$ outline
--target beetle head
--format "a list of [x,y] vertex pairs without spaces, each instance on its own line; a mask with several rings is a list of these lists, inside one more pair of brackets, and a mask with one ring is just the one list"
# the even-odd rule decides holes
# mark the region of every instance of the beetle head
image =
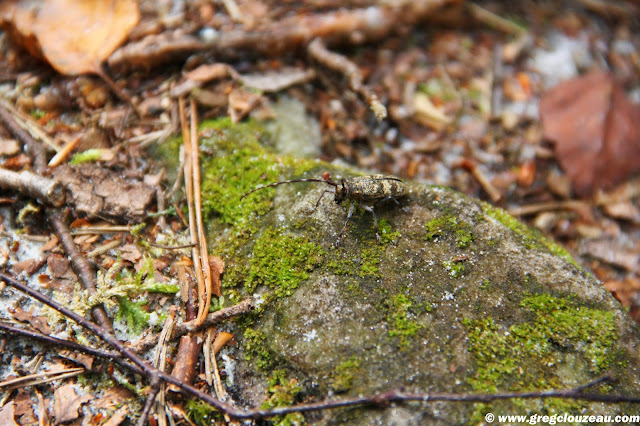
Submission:
[[338,204],[339,204],[347,198],[347,192],[345,188],[345,183],[344,179],[341,179],[341,181],[340,185],[336,185],[336,188],[334,201]]

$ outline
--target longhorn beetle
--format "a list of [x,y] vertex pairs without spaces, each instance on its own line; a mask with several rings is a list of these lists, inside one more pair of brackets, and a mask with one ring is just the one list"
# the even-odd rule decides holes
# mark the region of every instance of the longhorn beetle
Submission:
[[[346,221],[336,241],[335,246],[339,245],[349,221],[353,214],[354,206],[356,202],[364,209],[372,213],[374,221],[374,228],[376,231],[376,239],[380,240],[377,230],[377,220],[374,209],[374,205],[388,200],[392,200],[398,204],[397,199],[407,196],[408,191],[402,180],[396,177],[381,175],[359,176],[346,179],[341,179],[340,183],[333,182],[330,177],[329,173],[325,172],[322,179],[297,179],[277,182],[256,188],[244,194],[241,199],[256,191],[283,184],[301,182],[313,182],[324,183],[335,188],[335,195],[334,200],[338,205],[347,199],[351,200]],[[316,203],[316,209],[324,194],[328,191],[324,190]]]

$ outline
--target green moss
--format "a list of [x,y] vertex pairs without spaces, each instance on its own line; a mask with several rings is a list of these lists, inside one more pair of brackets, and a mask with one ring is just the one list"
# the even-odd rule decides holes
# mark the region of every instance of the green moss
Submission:
[[265,285],[273,289],[278,297],[290,296],[300,283],[308,278],[308,273],[321,263],[323,252],[320,247],[304,238],[285,234],[283,229],[266,229],[256,241],[249,262],[249,268],[245,283],[245,290],[252,293],[258,285]]
[[147,328],[150,315],[143,307],[149,303],[145,300],[134,302],[127,297],[118,297],[119,309],[116,318],[119,320],[124,320],[127,325],[132,332],[137,335]]
[[[297,175],[316,167],[318,163],[307,160],[296,160],[286,157],[282,158],[265,150],[260,144],[267,133],[257,122],[251,121],[240,123],[232,123],[227,117],[217,120],[204,122],[201,127],[202,149],[201,168],[203,172],[202,179],[203,207],[205,214],[217,216],[222,222],[243,227],[251,227],[251,218],[264,214],[270,210],[274,188],[268,188],[254,193],[241,200],[243,195],[259,186],[277,182],[282,174],[288,171],[290,174]],[[213,151],[213,155],[206,155],[207,150]]]
[[390,313],[388,318],[388,322],[390,326],[389,335],[391,337],[399,337],[400,347],[407,347],[410,342],[410,338],[412,338],[422,326],[414,319],[416,316],[413,307],[414,303],[404,294],[398,294],[389,302]]
[[437,217],[429,221],[425,225],[425,229],[426,233],[425,237],[427,241],[431,241],[442,238],[452,238],[455,242],[458,248],[467,248],[473,241],[473,236],[470,225],[462,221],[457,217],[448,213],[447,215]]
[[243,195],[261,184],[276,182],[284,167],[277,165],[275,156],[250,148],[240,148],[227,155],[213,157],[204,164],[203,192],[206,196],[203,201],[203,209],[206,216],[215,215],[224,223],[243,226],[249,225],[249,217],[266,214],[271,208],[271,198],[275,191],[274,187],[256,192],[241,200]]
[[[293,378],[287,378],[285,370],[275,370],[272,374],[268,381],[267,397],[261,406],[262,409],[268,409],[278,407],[289,406],[295,403],[297,395],[301,392],[302,388],[298,383],[297,379]],[[299,425],[304,423],[304,416],[300,413],[291,413],[283,416],[277,416],[271,419],[272,424],[282,426]]]
[[380,237],[380,242],[383,244],[389,244],[397,241],[400,236],[400,232],[396,231],[393,231],[392,227],[386,219],[382,219],[378,221],[378,233]]
[[331,252],[332,257],[328,261],[326,265],[328,270],[337,275],[346,276],[356,276],[361,278],[372,277],[377,278],[381,277],[380,267],[381,261],[384,256],[384,246],[375,242],[369,243],[365,242],[363,247],[359,245],[349,250],[342,248]]
[[76,165],[88,162],[93,162],[98,161],[101,157],[102,153],[100,149],[89,149],[79,153],[74,154],[68,164]]
[[492,206],[488,203],[482,202],[482,207],[485,214],[501,223],[510,229],[522,238],[522,242],[525,247],[529,249],[541,248],[545,248],[551,253],[564,259],[577,268],[582,271],[581,267],[572,257],[567,250],[547,238],[538,230],[530,228],[500,208]]
[[470,350],[477,363],[476,373],[467,381],[475,390],[483,392],[495,392],[499,390],[524,391],[543,389],[562,386],[562,370],[567,368],[576,369],[587,369],[595,376],[606,370],[616,358],[613,347],[617,337],[613,313],[577,305],[569,299],[556,298],[547,294],[541,294],[524,298],[520,305],[531,312],[532,320],[523,323],[513,325],[506,329],[501,327],[490,317],[474,320],[465,320],[464,324],[469,334]]
[[334,392],[339,393],[347,392],[353,385],[354,375],[359,371],[360,363],[359,358],[352,356],[338,365],[331,380],[330,385]]
[[484,279],[480,285],[479,284],[479,289],[482,290],[488,290],[492,285],[491,281],[488,279]]
[[214,408],[200,400],[194,399],[188,399],[185,404],[185,411],[189,419],[197,425],[200,426],[206,426],[214,424],[215,420],[219,418],[219,412]]
[[473,235],[469,230],[465,229],[460,229],[456,230],[456,242],[458,247],[461,248],[465,248],[469,246],[472,241],[473,243]]
[[447,261],[443,261],[442,263],[445,268],[448,272],[450,277],[454,278],[458,278],[463,277],[465,272],[466,268],[463,262],[452,260]]
[[358,274],[361,277],[376,277],[380,276],[379,266],[381,261],[382,254],[382,250],[381,246],[377,245],[376,246],[368,247],[362,249],[360,255],[360,268]]
[[343,276],[352,275],[354,269],[353,264],[353,260],[346,258],[340,258],[334,257],[326,263],[328,269],[334,274]]
[[271,369],[275,364],[274,355],[267,345],[267,337],[265,333],[251,328],[246,328],[243,335],[244,337],[244,342],[243,346],[245,351],[245,359],[249,361],[254,362],[258,369],[265,371]]

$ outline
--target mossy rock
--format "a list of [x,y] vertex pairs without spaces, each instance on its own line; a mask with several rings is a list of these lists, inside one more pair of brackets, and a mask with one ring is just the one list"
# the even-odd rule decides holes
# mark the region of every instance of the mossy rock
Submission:
[[[225,258],[222,305],[226,306],[249,296],[259,304],[255,313],[224,326],[236,336],[237,344],[222,351],[229,393],[238,404],[248,406],[277,405],[369,394],[396,388],[424,392],[498,392],[572,388],[608,372],[620,380],[615,386],[599,386],[599,392],[639,396],[639,328],[599,281],[575,263],[565,251],[500,210],[446,188],[407,183],[411,194],[398,206],[391,202],[377,207],[380,241],[376,240],[371,214],[357,208],[338,249],[333,246],[346,218],[348,205],[336,205],[328,195],[315,207],[321,192],[331,188],[320,183],[295,183],[262,190],[240,200],[241,195],[252,188],[285,179],[319,177],[327,170],[336,179],[357,173],[325,163],[281,157],[262,146],[268,139],[255,124],[232,125],[227,121],[210,122],[201,130],[204,200],[212,252]],[[489,404],[433,403],[394,405],[384,408],[361,407],[304,414],[309,423],[390,424],[461,424],[482,421],[484,414],[543,414],[566,413],[612,414],[637,412],[637,406],[550,399],[542,400],[507,400]],[[274,420],[280,422],[301,420],[297,417]]]

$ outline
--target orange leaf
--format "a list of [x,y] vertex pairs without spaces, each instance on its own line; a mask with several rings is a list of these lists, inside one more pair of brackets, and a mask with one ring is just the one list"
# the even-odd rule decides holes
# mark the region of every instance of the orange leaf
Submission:
[[76,75],[86,73],[99,73],[101,63],[124,41],[139,19],[138,6],[136,0],[46,0],[38,7],[34,7],[31,1],[22,0],[4,5],[0,9],[0,24],[7,27],[14,38],[36,56],[39,51],[58,72],[68,75]]

